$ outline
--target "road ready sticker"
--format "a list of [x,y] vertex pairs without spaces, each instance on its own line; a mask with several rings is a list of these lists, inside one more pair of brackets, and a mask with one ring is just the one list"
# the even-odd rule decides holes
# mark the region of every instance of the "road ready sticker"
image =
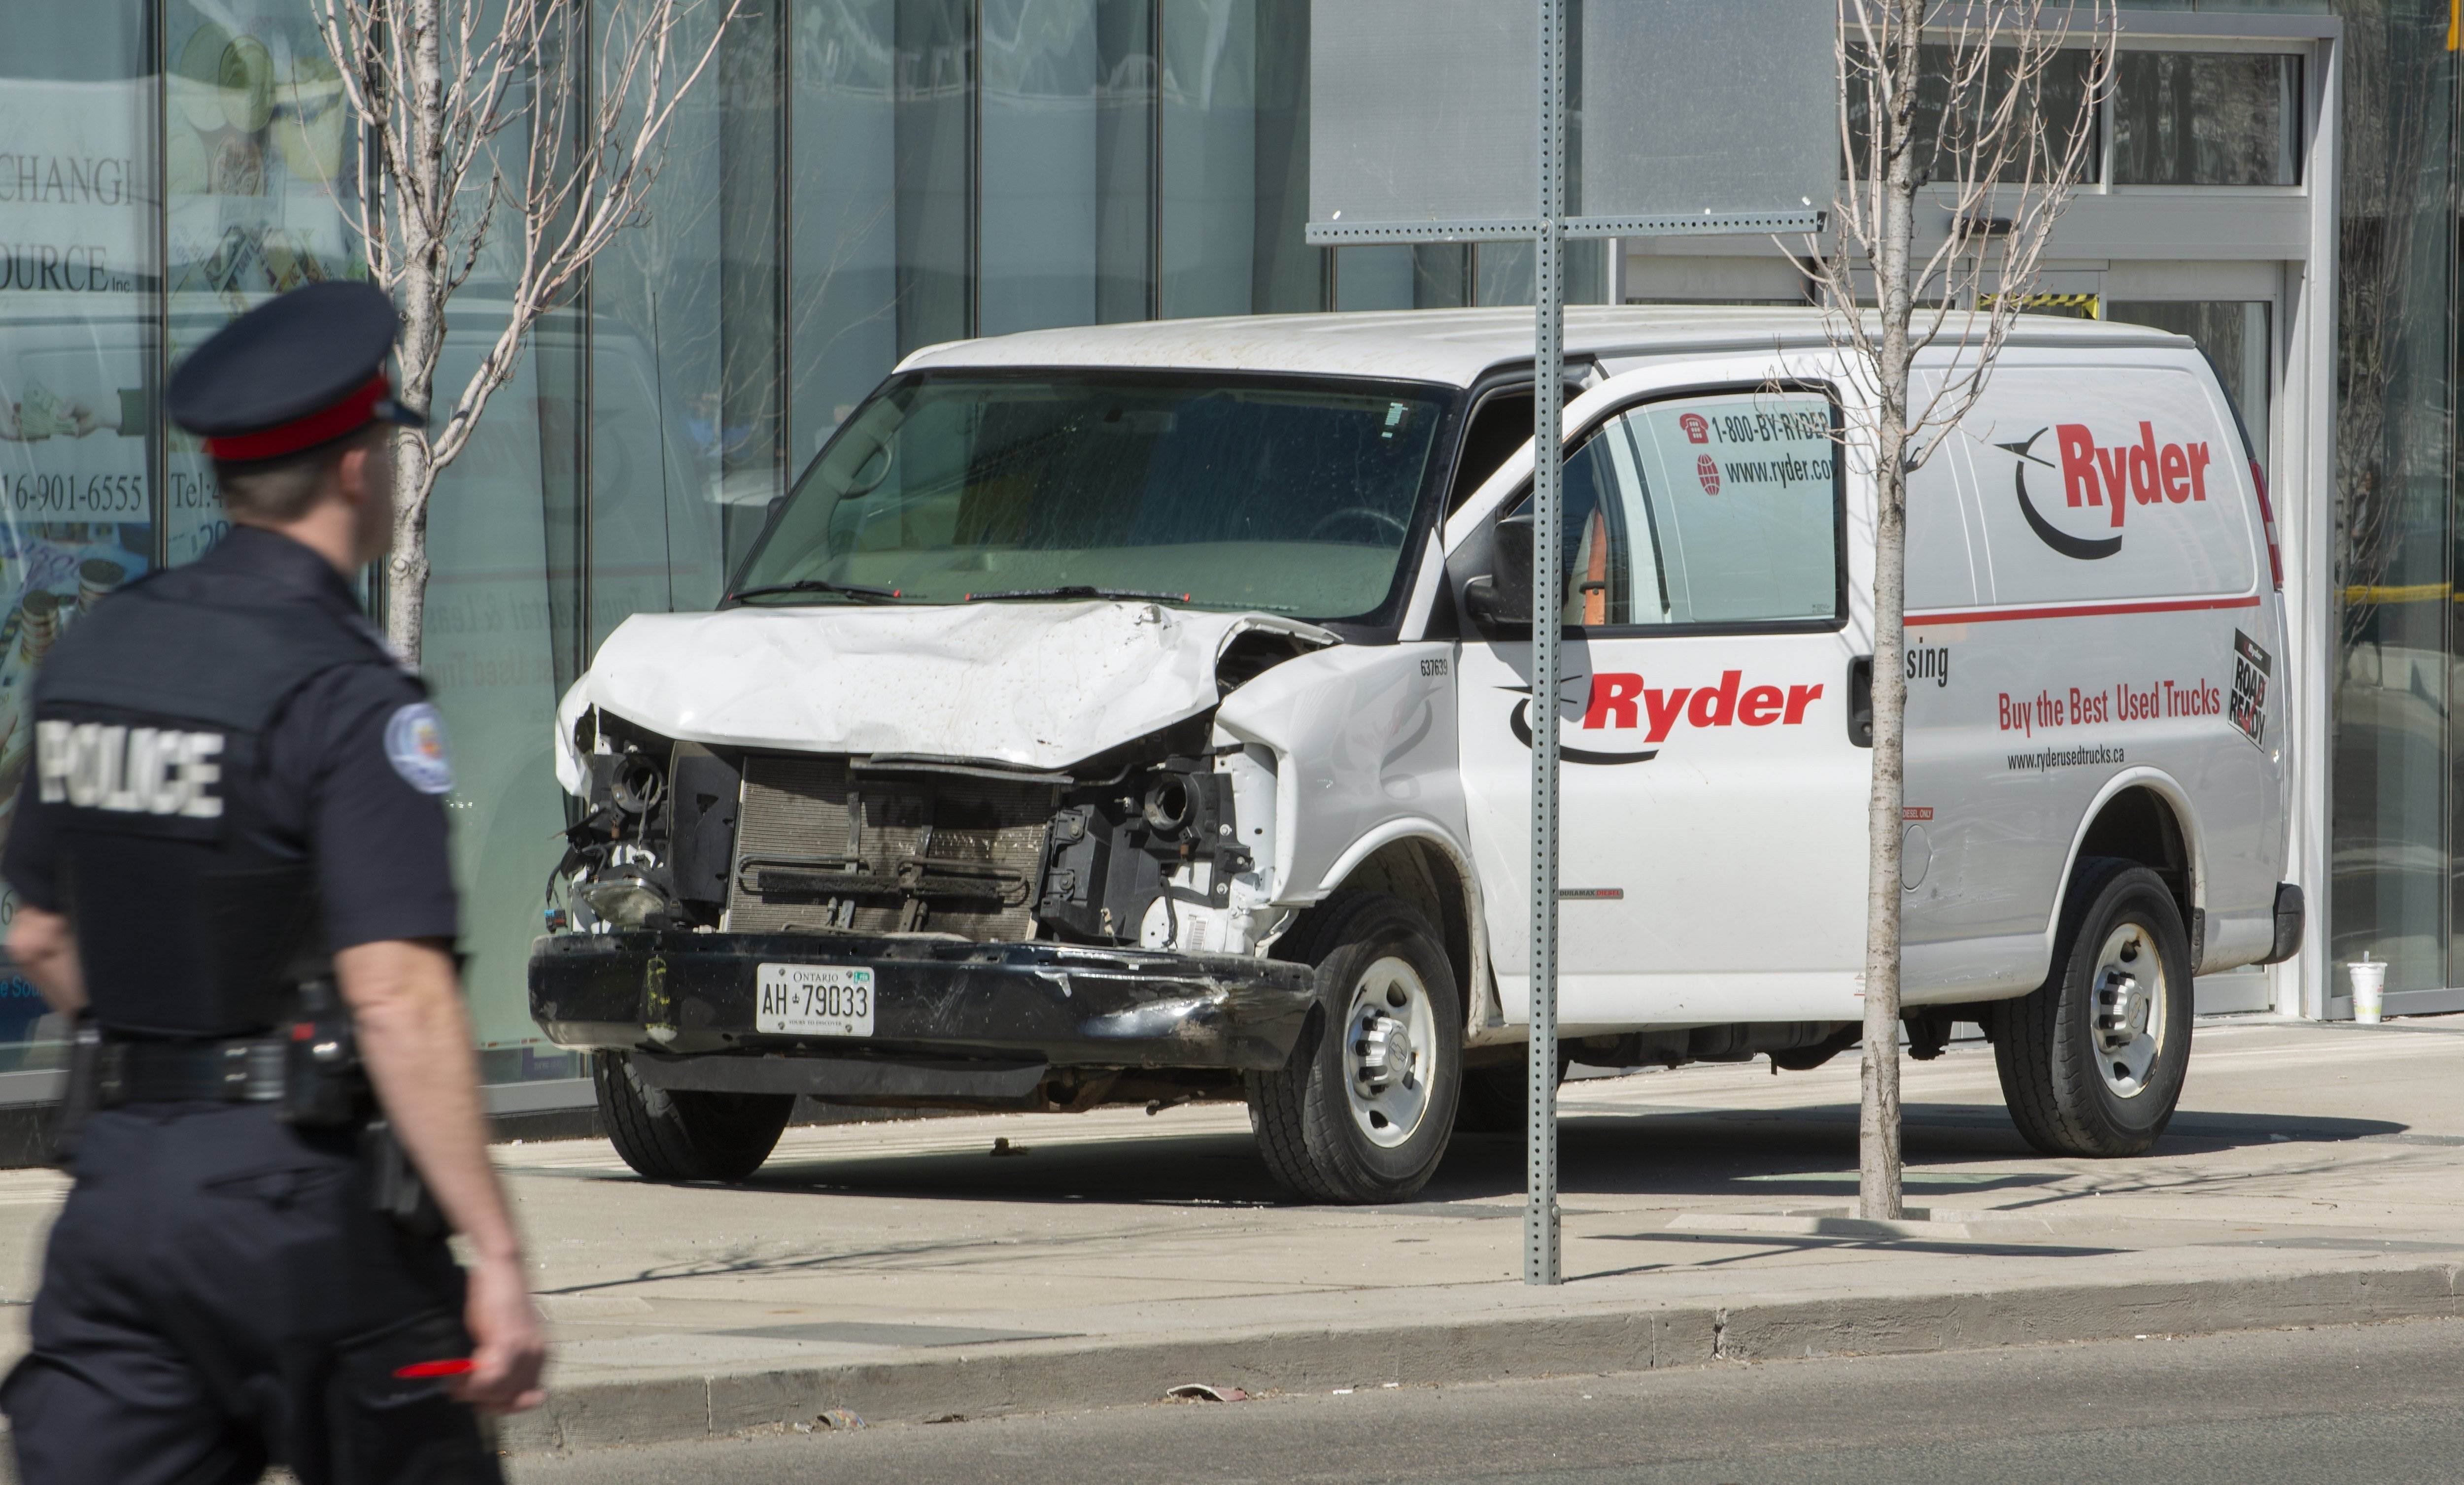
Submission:
[[2233,633],[2234,673],[2227,717],[2255,745],[2264,748],[2264,704],[2272,669],[2270,654],[2254,640],[2237,629]]
[[422,702],[402,706],[387,722],[385,746],[390,764],[401,776],[414,788],[428,795],[443,795],[453,786],[449,744],[441,718],[432,704]]

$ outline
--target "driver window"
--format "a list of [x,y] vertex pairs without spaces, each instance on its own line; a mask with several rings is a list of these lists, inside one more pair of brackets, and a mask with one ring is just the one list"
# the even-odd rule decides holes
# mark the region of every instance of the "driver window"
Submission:
[[1830,404],[1817,394],[1788,393],[1682,400],[1646,404],[1608,420],[1566,457],[1561,622],[1584,628],[1750,623],[1838,619],[1837,483]]

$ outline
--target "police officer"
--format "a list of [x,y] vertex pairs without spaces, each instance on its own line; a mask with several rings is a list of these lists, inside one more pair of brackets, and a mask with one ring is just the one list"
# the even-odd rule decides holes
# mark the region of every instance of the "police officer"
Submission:
[[[77,1182],[51,1237],[27,1355],[0,1389],[25,1485],[249,1481],[278,1460],[307,1482],[500,1480],[474,1412],[535,1406],[544,1348],[517,1233],[488,1157],[470,1032],[451,950],[457,928],[442,804],[451,770],[438,716],[357,608],[349,580],[389,539],[391,426],[421,421],[392,402],[385,370],[397,320],[386,295],[364,284],[324,283],[283,295],[232,321],[174,372],[166,399],[172,419],[205,439],[232,531],[207,557],[124,588],[76,623],[53,649],[33,689],[34,750],[0,869],[19,897],[8,950],[54,1009],[83,1020],[70,1100],[92,1103],[75,1160]],[[447,1224],[468,1240],[476,1264],[466,1276],[445,1245]],[[404,1196],[413,1167],[433,1205]]]

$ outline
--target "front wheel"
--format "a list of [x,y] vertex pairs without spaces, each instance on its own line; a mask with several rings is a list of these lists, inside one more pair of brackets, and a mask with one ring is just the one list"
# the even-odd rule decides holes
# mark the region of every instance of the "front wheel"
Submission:
[[1419,1191],[1433,1174],[1448,1144],[1462,1084],[1462,1008],[1451,963],[1435,929],[1419,910],[1389,895],[1349,890],[1331,896],[1287,942],[1285,951],[1316,966],[1316,1007],[1285,1067],[1245,1076],[1253,1127],[1269,1171],[1282,1186],[1308,1200],[1357,1204],[1402,1200]]
[[593,1057],[594,1086],[601,1118],[618,1153],[638,1174],[658,1181],[740,1181],[752,1174],[770,1155],[793,1112],[794,1096],[658,1089],[642,1082],[623,1053],[600,1052]]
[[2011,1116],[2029,1144],[2047,1154],[2093,1157],[2135,1156],[2154,1146],[2173,1113],[2185,1081],[2193,1016],[2192,972],[2180,913],[2168,887],[2153,871],[2123,859],[2094,858],[2080,862],[2067,895],[2054,961],[2045,984],[2026,997],[1999,1004],[1995,1029],[1996,1062]]

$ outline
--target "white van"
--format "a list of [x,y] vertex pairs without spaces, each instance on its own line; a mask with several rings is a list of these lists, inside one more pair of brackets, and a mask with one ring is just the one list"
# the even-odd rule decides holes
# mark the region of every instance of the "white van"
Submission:
[[[1556,725],[1564,755],[1560,1025],[1569,1055],[1606,1066],[1750,1059],[1805,1069],[1858,1042],[1867,852],[1873,481],[1838,441],[1855,387],[1809,311],[1573,310],[1567,431],[1566,688],[1546,705],[1530,695],[1530,324],[1528,310],[1250,318],[1037,332],[919,351],[850,416],[775,513],[716,613],[636,616],[612,634],[559,710],[561,777],[583,804],[531,977],[533,1015],[558,1044],[589,1051],[617,1148],[648,1175],[740,1179],[766,1158],[798,1093],[833,1103],[1076,1110],[1106,1103],[1245,1098],[1269,1168],[1296,1193],[1328,1201],[1393,1201],[1426,1182],[1458,1122],[1519,1123],[1528,997],[1529,746],[1535,726]],[[2144,1151],[2167,1125],[2189,1054],[2192,975],[2290,956],[2301,936],[2301,894],[2287,884],[2281,581],[2263,491],[2226,394],[2191,341],[2134,327],[2029,318],[2012,335],[1983,402],[1911,482],[1906,811],[1904,981],[1913,1056],[1938,1054],[1955,1019],[1990,1030],[2013,1120],[2040,1149],[2091,1156]]]

